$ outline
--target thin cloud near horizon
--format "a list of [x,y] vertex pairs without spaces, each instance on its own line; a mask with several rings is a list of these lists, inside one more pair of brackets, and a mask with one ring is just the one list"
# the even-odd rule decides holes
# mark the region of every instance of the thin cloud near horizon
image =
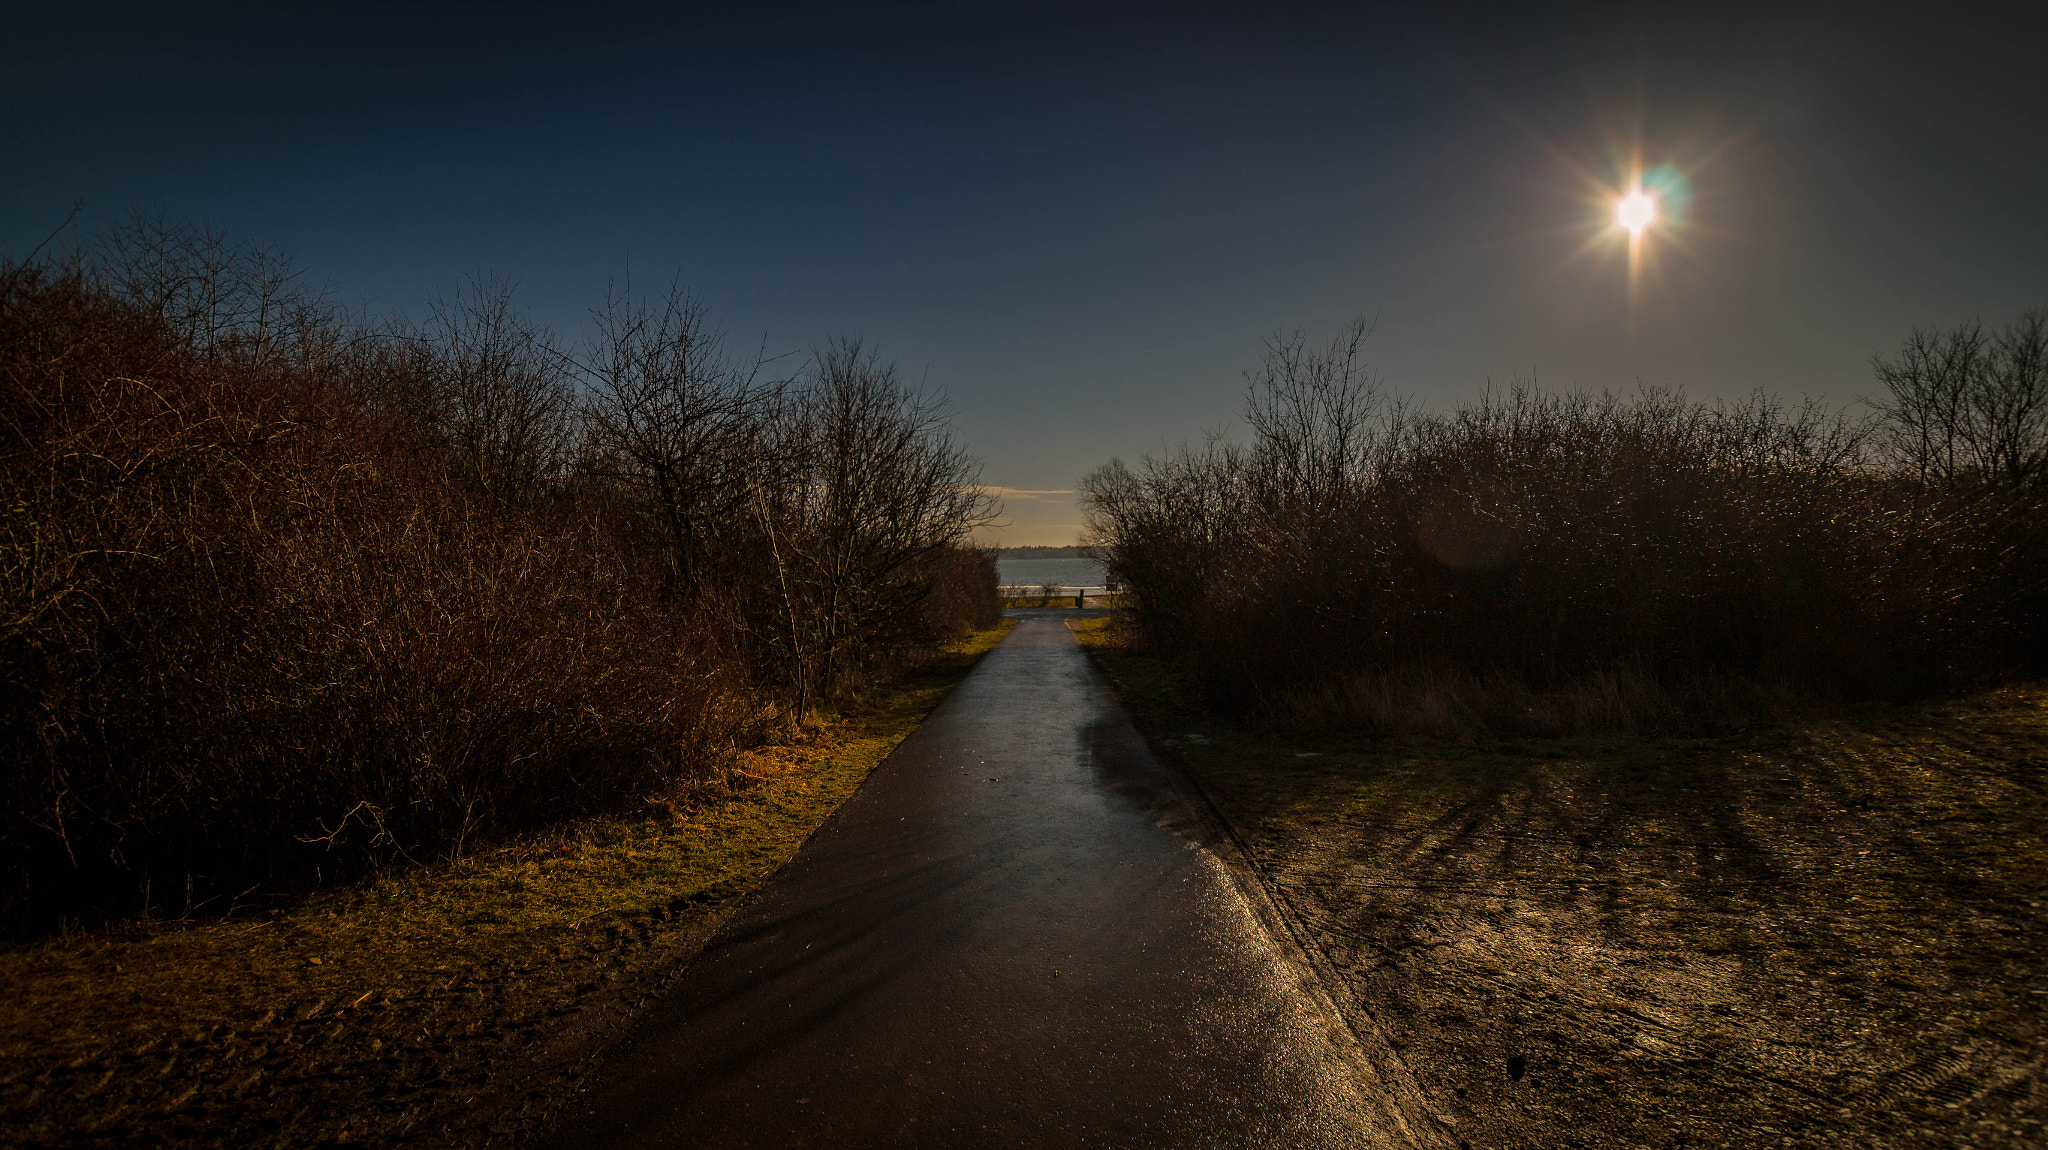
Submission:
[[1015,498],[1024,501],[1055,502],[1055,500],[1041,498],[1047,496],[1074,495],[1073,489],[1022,489],[1002,486],[980,485],[975,489],[981,493],[1005,499]]

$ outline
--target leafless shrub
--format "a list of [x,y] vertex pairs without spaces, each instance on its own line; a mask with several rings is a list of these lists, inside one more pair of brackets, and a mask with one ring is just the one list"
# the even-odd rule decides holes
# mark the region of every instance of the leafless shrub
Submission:
[[[1218,702],[1309,723],[1314,713],[1343,714],[1365,729],[1393,729],[1402,713],[1425,730],[1637,728],[1709,712],[1735,697],[1761,709],[1788,689],[1850,696],[1918,691],[2027,667],[2039,624],[2039,512],[2027,501],[1956,497],[1964,473],[1892,468],[1902,434],[1896,413],[1874,428],[1809,404],[1795,411],[1760,393],[1736,404],[1705,405],[1653,388],[1626,397],[1508,387],[1446,414],[1416,414],[1385,397],[1359,365],[1361,329],[1311,352],[1300,338],[1273,343],[1247,391],[1248,446],[1212,442],[1128,467],[1115,460],[1083,481],[1091,529],[1151,641],[1185,661]],[[2000,338],[2000,363],[2030,363],[2025,323]],[[1982,426],[2014,424],[2025,403],[1983,400]],[[2024,460],[2025,451],[1984,449],[1971,459]],[[2025,371],[2009,366],[1982,376],[2010,381]],[[1893,455],[1873,454],[1872,432]]]
[[550,335],[523,322],[512,310],[512,284],[502,279],[474,278],[451,300],[436,300],[430,307],[426,326],[415,336],[425,347],[423,402],[416,414],[424,428],[440,440],[459,478],[485,499],[498,504],[525,502],[562,483],[574,461],[576,439],[572,384],[565,355],[554,346]]
[[1885,417],[1881,441],[1890,461],[1923,483],[1948,487],[1975,482],[2011,490],[2039,484],[2048,474],[2048,315],[2036,310],[1999,332],[1987,334],[1977,322],[1946,329],[1915,329],[1894,356],[1877,356],[1873,370],[1888,394],[1872,403]]
[[269,366],[284,358],[303,363],[307,350],[329,342],[337,312],[322,293],[308,289],[288,254],[251,242],[230,243],[224,231],[172,220],[162,214],[135,211],[104,231],[89,253],[79,253],[94,269],[96,281],[130,306],[159,322],[176,343],[210,362],[238,361],[244,365]]
[[970,532],[990,520],[996,507],[978,482],[979,466],[947,433],[944,409],[936,400],[903,387],[893,369],[856,341],[841,341],[818,353],[809,376],[787,406],[775,440],[779,481],[760,487],[756,522],[773,567],[771,578],[753,581],[767,596],[754,596],[748,616],[797,689],[799,715],[809,699],[829,692],[865,655],[930,641],[928,605],[949,568],[945,556],[966,547]]
[[[616,305],[591,363],[576,364],[517,316],[504,283],[476,281],[417,326],[353,321],[270,277],[268,254],[145,221],[115,233],[98,257],[0,266],[0,605],[0,912],[14,930],[67,917],[159,911],[161,891],[238,891],[462,852],[481,837],[626,801],[688,781],[716,781],[733,743],[763,736],[773,717],[991,618],[994,563],[963,544],[980,511],[971,462],[946,436],[936,405],[902,391],[884,365],[852,348],[828,355],[801,397],[725,371],[703,349],[700,315],[675,299],[664,314]],[[788,665],[785,639],[802,641],[808,661]]]
[[1214,436],[1196,446],[1188,445],[1160,457],[1147,457],[1135,470],[1116,458],[1084,477],[1080,489],[1090,536],[1102,550],[1107,576],[1125,585],[1127,606],[1140,619],[1146,631],[1170,648],[1195,621],[1195,613],[1204,601],[1205,590],[1216,583],[1240,505],[1244,456],[1233,446]]
[[674,284],[658,305],[636,303],[629,291],[614,292],[597,315],[598,327],[584,362],[589,398],[584,410],[588,439],[587,470],[639,493],[659,518],[678,585],[692,596],[707,593],[711,556],[752,513],[765,485],[774,485],[787,468],[776,454],[783,400],[780,384],[761,384],[759,363],[737,364],[727,353],[722,337],[709,327],[703,304]]

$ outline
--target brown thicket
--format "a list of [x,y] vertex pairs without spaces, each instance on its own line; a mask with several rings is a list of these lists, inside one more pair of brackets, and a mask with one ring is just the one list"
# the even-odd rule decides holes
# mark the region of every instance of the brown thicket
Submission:
[[282,260],[207,232],[137,218],[80,256],[0,265],[0,773],[0,912],[15,931],[61,919],[222,908],[253,886],[275,889],[383,863],[457,854],[480,837],[621,803],[719,770],[729,747],[774,731],[997,612],[993,557],[964,543],[988,509],[935,407],[854,346],[831,348],[800,378],[766,384],[722,359],[697,307],[679,294],[652,312],[615,300],[585,355],[571,356],[517,316],[504,283],[476,282],[415,325],[352,320],[303,290]]
[[1897,697],[2042,670],[2048,535],[2043,464],[2048,397],[2042,318],[2033,315],[1995,336],[1972,328],[1914,335],[1899,355],[1876,364],[1889,394],[1861,424],[1811,404],[1790,411],[1765,394],[1713,406],[1647,387],[1628,397],[1508,387],[1447,414],[1417,413],[1390,399],[1362,361],[1366,330],[1356,325],[1326,347],[1276,340],[1248,388],[1249,445],[1213,440],[1129,467],[1113,460],[1083,484],[1091,526],[1148,639],[1183,662],[1218,704],[1253,711],[1276,723],[1434,734],[1609,731],[1746,721],[1798,698]]

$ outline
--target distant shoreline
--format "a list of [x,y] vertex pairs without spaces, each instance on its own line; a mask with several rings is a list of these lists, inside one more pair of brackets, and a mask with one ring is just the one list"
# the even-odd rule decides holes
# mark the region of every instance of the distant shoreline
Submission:
[[1022,546],[996,548],[998,557],[1004,559],[1097,559],[1101,557],[1095,547],[1083,545],[1063,546]]

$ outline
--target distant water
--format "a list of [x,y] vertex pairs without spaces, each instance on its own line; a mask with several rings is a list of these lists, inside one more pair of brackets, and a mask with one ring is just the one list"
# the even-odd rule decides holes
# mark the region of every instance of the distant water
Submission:
[[998,559],[999,575],[1003,586],[1022,586],[1036,588],[1048,582],[1056,583],[1064,587],[1102,587],[1105,582],[1103,566],[1099,561],[1088,559]]

